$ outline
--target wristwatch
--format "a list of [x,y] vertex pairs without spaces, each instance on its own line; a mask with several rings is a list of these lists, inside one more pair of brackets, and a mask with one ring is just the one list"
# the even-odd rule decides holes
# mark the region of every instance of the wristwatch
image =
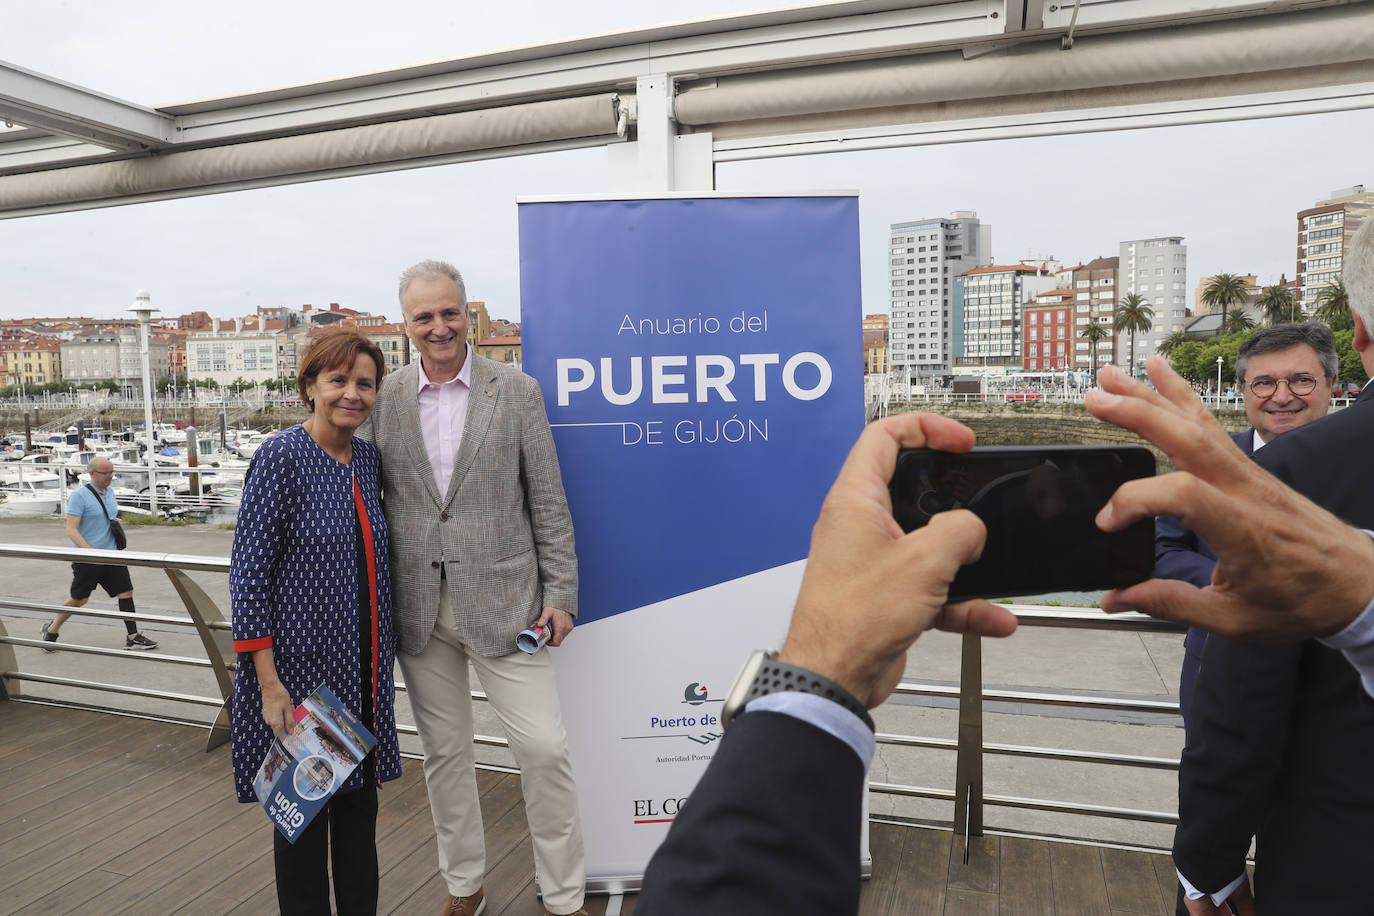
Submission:
[[723,703],[721,717],[723,727],[728,728],[734,719],[743,713],[748,703],[766,695],[787,691],[817,695],[833,701],[860,718],[871,731],[875,731],[875,725],[865,706],[848,691],[833,681],[804,668],[777,661],[775,652],[756,650],[746,660]]

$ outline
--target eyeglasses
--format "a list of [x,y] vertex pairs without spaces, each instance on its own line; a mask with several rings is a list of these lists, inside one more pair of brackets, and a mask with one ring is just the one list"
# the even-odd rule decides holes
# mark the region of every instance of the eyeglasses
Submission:
[[1313,392],[1317,384],[1317,379],[1311,375],[1301,374],[1287,379],[1276,379],[1266,376],[1257,378],[1248,383],[1249,390],[1258,397],[1267,398],[1275,394],[1279,383],[1283,383],[1287,385],[1292,395],[1299,396],[1304,396]]
[[93,469],[88,472],[91,474],[95,474],[110,475],[114,473],[114,469],[104,470],[99,470]]

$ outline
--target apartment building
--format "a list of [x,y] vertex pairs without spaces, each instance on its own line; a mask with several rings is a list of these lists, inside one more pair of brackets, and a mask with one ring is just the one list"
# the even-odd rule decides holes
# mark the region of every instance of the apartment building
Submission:
[[1039,294],[1055,288],[1058,264],[1050,261],[985,266],[971,269],[956,278],[951,298],[953,366],[957,368],[997,366],[1020,368],[1023,362],[1022,321],[1024,306]]
[[[1160,342],[1176,331],[1185,329],[1189,321],[1187,301],[1187,249],[1182,237],[1157,237],[1121,242],[1119,249],[1119,283],[1116,297],[1118,302],[1131,294],[1140,295],[1153,311],[1151,330],[1136,333],[1134,351],[1138,370],[1145,358],[1155,352]],[[1124,361],[1129,359],[1129,347],[1117,346],[1117,366],[1125,368]]]
[[[1094,373],[1102,365],[1116,362],[1116,354],[1119,348],[1124,356],[1125,348],[1118,345],[1114,324],[1115,306],[1118,299],[1119,257],[1094,259],[1069,271],[1070,285],[1074,292],[1073,305],[1074,309],[1073,328],[1074,354],[1073,369]],[[1097,361],[1094,366],[1092,359],[1093,347],[1091,341],[1082,337],[1083,331],[1092,322],[1104,327],[1106,334],[1096,345]]]
[[949,375],[954,364],[952,301],[954,280],[970,269],[991,264],[991,226],[980,223],[975,211],[955,211],[947,218],[933,218],[891,224],[888,242],[889,282],[889,359],[893,375],[906,382]]
[[1359,225],[1374,209],[1374,192],[1366,191],[1364,185],[1356,185],[1350,188],[1335,190],[1327,200],[1320,201],[1312,208],[1298,212],[1297,259],[1297,280],[1300,306],[1304,312],[1310,314],[1323,287],[1341,275],[1352,236]]
[[1060,287],[1037,294],[1023,309],[1023,328],[1022,364],[1026,371],[1043,371],[1064,370],[1072,368],[1074,356],[1073,288]]

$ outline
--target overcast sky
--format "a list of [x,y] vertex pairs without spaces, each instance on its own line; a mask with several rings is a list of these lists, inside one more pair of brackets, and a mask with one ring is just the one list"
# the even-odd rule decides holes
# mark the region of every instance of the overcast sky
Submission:
[[[486,300],[494,317],[519,318],[515,197],[605,192],[606,154],[598,149],[490,161],[0,222],[0,317],[122,314],[142,287],[168,316],[198,309],[226,318],[265,305],[340,304],[397,318],[393,279],[407,264],[424,257],[445,257],[463,268],[472,298]],[[993,253],[999,262],[1049,255],[1070,263],[1116,254],[1119,241],[1180,234],[1188,247],[1188,296],[1199,277],[1221,271],[1256,273],[1267,283],[1295,272],[1296,211],[1358,182],[1374,189],[1374,112],[1364,112],[722,164],[716,168],[719,191],[859,190],[865,312],[887,311],[885,238],[889,224],[972,208],[993,227]],[[473,4],[428,0],[195,3],[154,0],[5,0],[0,60],[148,106],[336,77],[517,45],[775,6],[742,0],[596,0],[560,6],[544,0]]]

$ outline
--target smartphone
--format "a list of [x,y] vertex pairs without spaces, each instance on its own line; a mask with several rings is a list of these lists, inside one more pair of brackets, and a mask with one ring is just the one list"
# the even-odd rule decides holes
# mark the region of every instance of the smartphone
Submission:
[[1052,592],[1101,590],[1132,585],[1152,577],[1154,527],[1150,518],[1141,520],[1120,531],[1108,533],[1097,528],[1093,520],[1121,483],[1155,474],[1155,456],[1144,446],[1046,446],[1042,447],[987,447],[960,454],[924,449],[902,450],[890,487],[894,517],[904,532],[921,528],[938,512],[962,508],[975,512],[987,527],[987,540],[979,561],[962,566],[949,589],[950,600],[1038,595]]

